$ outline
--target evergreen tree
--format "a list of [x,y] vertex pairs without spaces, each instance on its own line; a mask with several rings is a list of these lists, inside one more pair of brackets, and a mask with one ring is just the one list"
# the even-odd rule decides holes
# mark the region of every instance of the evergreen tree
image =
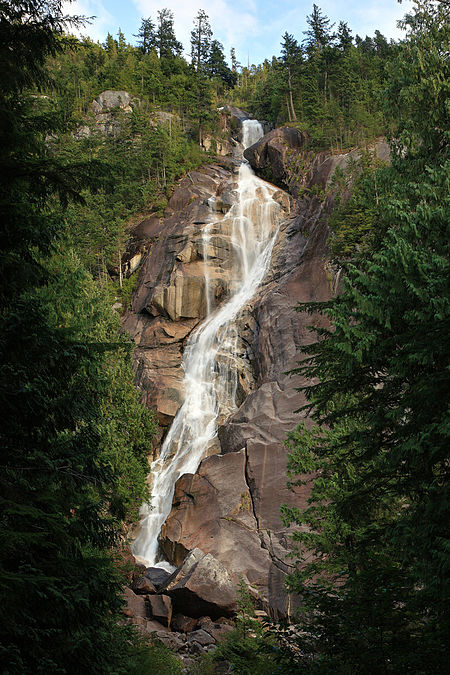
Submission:
[[194,27],[191,33],[191,62],[197,73],[205,72],[207,69],[210,53],[212,32],[209,22],[209,17],[203,10],[199,10],[197,16],[194,20]]
[[[44,96],[27,94],[26,87],[43,87],[49,80],[44,66],[47,57],[57,55],[66,42],[62,32],[68,24],[59,2],[18,2],[2,6],[0,50],[12,69],[0,72],[0,138],[2,145],[0,195],[0,252],[2,288],[0,298],[0,399],[2,404],[0,494],[0,585],[2,597],[0,659],[5,673],[129,673],[133,633],[118,625],[122,581],[113,563],[111,548],[118,543],[123,518],[135,517],[140,500],[145,496],[146,453],[154,424],[147,410],[140,405],[132,383],[128,341],[118,337],[118,318],[111,309],[112,299],[97,287],[64,242],[64,204],[78,197],[86,183],[94,189],[99,163],[64,161],[55,154],[55,139],[66,128],[61,117]],[[12,53],[21,60],[14,67]]]
[[217,78],[227,85],[231,86],[235,83],[236,78],[226,63],[223,51],[223,46],[218,40],[213,40],[210,47],[207,66],[210,77]]
[[152,49],[156,47],[157,43],[157,39],[155,30],[155,26],[151,19],[152,18],[141,19],[141,25],[139,29],[138,34],[134,37],[138,37],[138,47],[140,51],[144,54],[149,54]]
[[304,31],[304,35],[306,35],[305,44],[307,51],[321,50],[330,45],[334,37],[331,32],[334,25],[327,16],[323,15],[319,7],[315,4],[313,4],[313,10],[306,20],[310,28],[306,31]]
[[183,45],[176,38],[173,25],[174,19],[173,12],[166,8],[158,11],[157,17],[156,43],[160,59],[172,59],[182,53]]
[[336,37],[337,39],[337,46],[342,52],[346,52],[353,44],[352,32],[347,23],[340,20]]
[[197,16],[194,20],[194,27],[191,33],[191,63],[196,73],[196,100],[199,141],[200,145],[202,145],[204,123],[208,119],[211,100],[210,88],[207,76],[211,45],[212,32],[207,14],[203,10],[199,10]]
[[281,44],[281,59],[287,71],[288,108],[289,116],[292,121],[296,121],[297,119],[293,101],[293,79],[301,64],[302,60],[302,52],[300,47],[294,37],[286,32],[283,36],[283,40]]
[[237,74],[238,70],[241,66],[236,56],[235,48],[233,46],[230,51],[231,68],[232,72]]
[[300,483],[313,482],[310,506],[303,511],[285,508],[286,522],[296,522],[303,527],[297,534],[301,564],[291,584],[304,598],[303,636],[299,648],[312,659],[311,672],[445,673],[448,669],[446,646],[449,629],[448,602],[449,592],[448,539],[449,505],[448,456],[450,425],[448,404],[450,385],[448,372],[450,315],[449,284],[450,162],[446,103],[450,73],[446,50],[450,35],[449,6],[428,1],[417,3],[414,13],[404,20],[410,31],[392,66],[385,100],[401,117],[383,194],[373,196],[380,217],[389,228],[377,251],[348,270],[343,294],[327,303],[312,303],[299,309],[322,312],[331,322],[331,327],[319,329],[320,341],[312,346],[297,372],[319,383],[305,387],[317,426],[309,431],[300,426],[291,436],[291,478]]

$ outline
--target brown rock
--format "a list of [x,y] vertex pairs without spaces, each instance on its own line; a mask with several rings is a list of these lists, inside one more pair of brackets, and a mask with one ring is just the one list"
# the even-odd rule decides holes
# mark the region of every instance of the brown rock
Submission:
[[133,582],[131,588],[135,594],[140,595],[153,594],[157,592],[155,587],[150,580],[150,579],[145,576],[142,576]]
[[178,613],[173,616],[172,621],[172,629],[179,632],[188,633],[192,631],[196,628],[198,622],[197,619]]
[[236,584],[222,563],[209,554],[205,555],[202,551],[196,549],[188,555],[186,560],[176,571],[164,588],[164,592],[171,596],[176,611],[196,617],[208,615],[214,618],[223,615],[231,615],[235,612],[237,604]]
[[[211,611],[212,619],[231,612],[232,601],[223,612],[217,600],[217,588],[207,573],[203,584],[200,573],[207,553],[226,568],[230,574],[242,575],[258,591],[262,607],[275,617],[288,615],[295,610],[296,598],[285,593],[284,580],[293,565],[287,556],[291,549],[290,533],[279,517],[281,503],[304,507],[308,498],[307,488],[286,489],[286,434],[300,422],[298,411],[305,399],[296,389],[306,383],[299,377],[285,374],[296,367],[301,350],[304,354],[314,337],[307,326],[323,326],[323,318],[295,311],[298,302],[330,299],[339,289],[339,275],[327,262],[327,219],[332,210],[334,197],[329,187],[334,171],[359,155],[357,151],[335,155],[315,154],[308,148],[306,136],[293,128],[272,131],[245,153],[257,172],[272,171],[272,180],[289,189],[292,195],[304,194],[294,205],[284,192],[276,192],[275,199],[291,212],[282,224],[273,252],[271,269],[267,278],[239,319],[241,357],[237,360],[239,376],[238,409],[222,420],[219,449],[216,440],[210,452],[220,453],[204,459],[195,475],[183,475],[176,484],[173,507],[161,533],[161,544],[167,555],[178,565],[192,551],[168,583],[166,594],[172,595],[175,611],[190,615],[193,606],[196,618]],[[212,287],[220,303],[233,286],[233,270],[227,254],[232,223],[220,204],[221,196],[232,189],[232,173],[216,165],[187,175],[175,191],[162,223],[152,224],[160,232],[142,261],[139,286],[125,324],[139,348],[136,355],[137,381],[148,405],[157,408],[160,421],[168,425],[183,399],[179,355],[191,330],[196,326],[203,311],[202,280],[205,262],[197,223],[205,220],[208,203],[214,204],[216,223],[210,228],[211,239],[207,257]],[[378,142],[373,146],[378,156],[386,158],[385,143]],[[241,120],[248,116],[242,111],[234,111],[237,131]],[[155,354],[142,354],[151,347]]]
[[187,551],[197,547],[221,561],[225,567],[237,576],[245,575],[250,584],[263,588],[267,582],[270,560],[268,553],[261,550],[261,543],[253,510],[252,499],[246,479],[246,455],[245,450],[224,455],[214,455],[202,461],[196,475],[188,474],[183,476],[177,481],[171,513],[163,526],[160,537],[160,543],[167,556],[176,564],[180,564]]
[[172,600],[166,595],[152,595],[145,597],[148,604],[149,614],[153,619],[165,626],[170,627],[172,616]]
[[129,588],[125,588],[123,594],[124,599],[126,604],[122,611],[125,616],[133,618],[137,618],[148,619],[148,613],[146,607],[146,603],[144,597],[137,595]]

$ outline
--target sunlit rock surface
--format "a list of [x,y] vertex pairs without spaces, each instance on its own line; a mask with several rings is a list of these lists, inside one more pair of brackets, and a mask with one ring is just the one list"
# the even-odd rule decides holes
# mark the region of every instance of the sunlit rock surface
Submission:
[[[279,230],[271,254],[271,264],[258,287],[233,319],[236,337],[224,350],[232,355],[235,374],[235,407],[218,419],[218,436],[206,442],[200,466],[177,477],[171,510],[161,530],[160,541],[163,553],[173,565],[179,565],[189,551],[199,548],[219,561],[234,579],[243,576],[255,592],[262,606],[278,617],[293,612],[297,599],[286,595],[283,579],[292,568],[290,537],[279,516],[281,503],[305,506],[309,494],[304,486],[293,491],[286,488],[286,435],[301,420],[297,411],[305,401],[297,389],[305,382],[289,374],[314,338],[308,326],[320,324],[323,319],[296,311],[297,302],[328,299],[337,292],[338,277],[327,261],[327,219],[333,207],[334,196],[328,188],[336,166],[344,166],[358,151],[331,156],[310,153],[305,138],[296,129],[276,130],[250,146],[244,155],[261,175],[270,162],[272,180],[291,193],[269,186],[271,199],[280,206]],[[231,218],[236,200],[238,162],[231,160],[190,173],[181,181],[170,200],[164,217],[147,219],[148,248],[139,273],[138,287],[124,325],[138,345],[135,354],[137,382],[148,405],[156,410],[159,421],[167,429],[186,397],[182,356],[191,336],[212,309],[224,307],[236,291]],[[386,144],[379,142],[375,147],[378,156],[386,159]]]

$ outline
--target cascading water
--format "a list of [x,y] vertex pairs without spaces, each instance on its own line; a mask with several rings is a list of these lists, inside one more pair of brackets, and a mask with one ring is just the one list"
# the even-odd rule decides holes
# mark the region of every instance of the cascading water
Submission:
[[[204,226],[202,237],[205,266],[205,288],[207,315],[203,323],[190,337],[183,356],[185,399],[174,420],[163,444],[159,458],[152,463],[152,502],[142,507],[140,528],[132,548],[134,555],[152,566],[170,567],[168,563],[158,559],[158,534],[171,509],[175,483],[181,475],[196,471],[209,445],[217,434],[218,423],[236,409],[237,373],[236,365],[238,336],[235,321],[241,311],[250,300],[263,280],[269,266],[277,229],[279,206],[272,198],[275,189],[255,176],[247,162],[240,164],[236,201],[223,221]],[[213,309],[207,260],[212,225],[216,228],[231,222],[232,251],[234,258],[235,282],[229,299],[217,309]],[[249,147],[263,135],[262,126],[255,120],[243,121],[243,147]]]

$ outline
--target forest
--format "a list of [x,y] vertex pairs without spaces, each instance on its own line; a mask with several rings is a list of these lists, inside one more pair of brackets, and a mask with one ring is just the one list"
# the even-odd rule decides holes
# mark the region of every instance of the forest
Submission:
[[[175,34],[173,12],[166,8],[142,20],[136,36],[107,35],[104,43],[74,36],[89,31],[82,17],[67,15],[60,0],[7,0],[0,4],[1,270],[1,408],[0,582],[2,591],[0,660],[4,674],[45,673],[262,673],[382,673],[443,674],[448,672],[449,599],[449,408],[450,74],[449,70],[450,6],[447,0],[416,0],[403,19],[404,38],[393,42],[376,30],[372,37],[355,35],[345,21],[334,24],[315,3],[306,19],[307,31],[280,35],[280,53],[257,65],[240,65],[233,48],[228,59],[203,9],[193,16],[189,60]],[[132,364],[134,343],[121,325],[139,279],[124,268],[132,228],[150,214],[162,218],[179,180],[202,167],[225,161],[218,154],[231,135],[220,111],[225,107],[238,107],[271,128],[297,129],[307,141],[308,153],[334,156],[361,148],[359,159],[334,174],[331,189],[336,204],[327,223],[329,261],[342,280],[339,294],[326,301],[299,304],[298,311],[324,318],[310,347],[296,356],[306,401],[298,416],[310,416],[287,435],[288,485],[311,490],[307,508],[285,505],[280,516],[292,532],[294,571],[287,578],[287,589],[303,599],[291,624],[257,621],[251,595],[241,582],[234,630],[217,648],[186,670],[175,654],[156,640],[148,640],[123,619],[123,590],[132,573],[128,543],[142,503],[148,500],[149,449],[158,434],[158,420],[137,389]],[[118,92],[119,104],[104,116],[92,103],[108,91]],[[390,163],[381,163],[369,149],[381,137],[389,143]],[[297,201],[327,198],[320,187],[297,195]]]

